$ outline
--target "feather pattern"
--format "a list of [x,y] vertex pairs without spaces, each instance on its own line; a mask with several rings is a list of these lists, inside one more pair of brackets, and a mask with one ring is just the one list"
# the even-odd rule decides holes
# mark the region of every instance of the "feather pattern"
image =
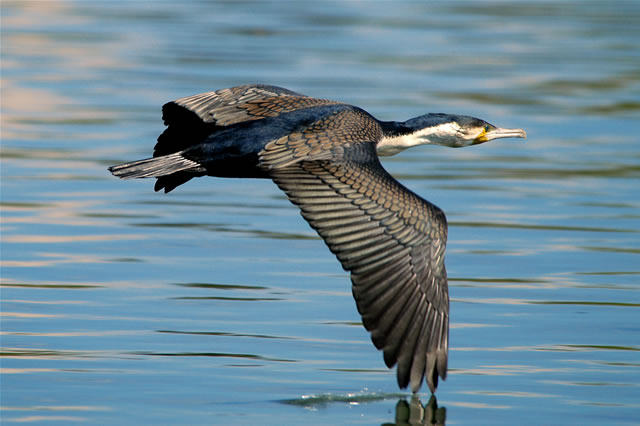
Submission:
[[125,179],[156,177],[182,172],[187,170],[194,173],[200,173],[205,171],[200,164],[183,157],[182,153],[178,152],[170,155],[145,159],[110,167],[109,171],[115,176]]
[[237,123],[269,117],[311,106],[338,104],[334,101],[313,98],[279,87],[264,85],[244,85],[185,97],[169,103],[163,107],[165,121],[171,122],[171,116],[166,112],[177,106],[196,114],[203,122],[215,124],[219,126],[227,126]]

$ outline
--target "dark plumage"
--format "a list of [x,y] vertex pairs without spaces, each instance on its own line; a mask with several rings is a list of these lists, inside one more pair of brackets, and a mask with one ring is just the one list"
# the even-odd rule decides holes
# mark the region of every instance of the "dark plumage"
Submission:
[[429,114],[404,122],[381,122],[357,107],[332,101],[312,98],[278,87],[262,85],[247,85],[186,97],[163,106],[163,117],[167,128],[159,138],[152,158],[110,167],[110,172],[121,178],[157,177],[155,190],[170,191],[194,177],[207,175],[222,177],[271,178],[301,210],[301,214],[323,239],[351,276],[353,294],[364,324],[377,348],[383,350],[385,363],[390,368],[397,364],[397,379],[400,387],[418,391],[425,376],[430,389],[435,391],[439,377],[446,379],[449,329],[449,299],[444,259],[447,231],[445,215],[440,209],[407,189],[386,172],[379,161],[378,155],[390,155],[410,146],[427,143],[462,146],[480,143],[498,137],[524,137],[524,131],[497,128],[479,119],[445,114]]

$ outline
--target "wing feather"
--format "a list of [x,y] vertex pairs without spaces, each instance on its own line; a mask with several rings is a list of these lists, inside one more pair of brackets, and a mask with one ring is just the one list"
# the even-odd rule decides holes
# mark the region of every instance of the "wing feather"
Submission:
[[424,309],[419,309],[424,303],[424,295],[420,295],[416,305],[416,309],[413,318],[413,325],[408,329],[408,334],[402,342],[398,350],[399,354],[397,358],[397,377],[399,385],[404,388],[409,385],[413,377],[412,372],[413,365],[420,366],[415,369],[421,368],[424,372],[424,362],[416,362],[417,359],[424,359],[425,354],[415,358],[416,355],[421,352],[424,353],[418,345],[419,338],[423,330],[423,324],[426,313]]
[[[387,333],[388,337],[383,348],[385,360],[389,360],[393,366],[398,360],[400,350],[414,326],[414,322],[417,322],[416,313],[420,300],[419,289],[414,286],[409,289],[412,293],[407,297],[407,301],[404,303],[394,321],[391,323],[392,331]],[[400,381],[405,380],[406,374],[402,375],[398,369],[398,376]]]
[[251,84],[213,91],[182,98],[166,104],[163,108],[164,118],[168,125],[172,122],[172,114],[177,106],[196,114],[204,123],[210,123],[220,126],[228,126],[236,123],[270,117],[307,107],[332,104],[337,104],[338,102],[321,99],[312,98],[287,89],[275,86],[256,84]]

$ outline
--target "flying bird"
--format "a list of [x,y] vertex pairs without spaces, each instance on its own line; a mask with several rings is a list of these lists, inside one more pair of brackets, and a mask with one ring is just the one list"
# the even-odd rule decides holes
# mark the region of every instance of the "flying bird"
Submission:
[[364,326],[370,333],[374,346],[383,351],[384,361],[390,369],[397,364],[397,381],[401,389],[410,386],[414,393],[419,390],[425,377],[431,392],[435,392],[439,378],[446,379],[449,339],[449,295],[444,259],[448,225],[443,211],[400,184],[381,165],[379,156],[389,156],[416,145],[431,144],[458,147],[480,144],[498,138],[525,138],[527,133],[520,129],[502,129],[474,117],[437,113],[430,113],[402,122],[378,120],[361,108],[339,102],[306,96],[280,87],[256,84],[223,89],[178,99],[163,106],[163,118],[167,128],[158,138],[153,157],[110,167],[111,174],[124,179],[156,177],[155,190],[168,192],[196,177],[270,178],[298,206],[304,219],[315,229],[351,276],[353,295]]

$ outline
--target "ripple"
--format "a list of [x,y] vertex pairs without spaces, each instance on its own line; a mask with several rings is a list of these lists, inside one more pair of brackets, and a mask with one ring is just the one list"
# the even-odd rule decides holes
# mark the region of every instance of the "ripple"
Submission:
[[239,353],[206,352],[157,352],[135,351],[133,352],[129,352],[129,354],[133,355],[167,357],[202,357],[225,358],[239,358],[253,360],[267,361],[289,363],[293,363],[300,362],[297,360],[266,357],[260,355]]
[[489,222],[477,222],[455,221],[450,221],[448,225],[459,227],[486,228],[524,229],[531,230],[560,231],[570,231],[612,233],[639,233],[640,231],[635,229],[614,228],[602,227],[571,226],[557,225],[543,225],[525,224],[511,223]]
[[357,403],[363,403],[388,400],[395,400],[399,398],[404,398],[406,394],[396,393],[379,393],[362,391],[358,393],[334,394],[304,395],[298,398],[292,399],[288,399],[277,401],[283,404],[306,407],[324,407],[333,403],[344,403],[348,404]]
[[628,307],[640,307],[640,303],[613,302],[593,301],[529,301],[528,303],[532,304],[551,305],[572,305],[595,306],[605,306]]
[[291,300],[289,299],[278,298],[268,297],[236,297],[214,296],[179,296],[177,297],[171,297],[171,299],[176,300],[207,300],[230,301],[274,301]]
[[161,333],[191,335],[217,336],[228,337],[245,337],[263,339],[293,340],[299,340],[299,338],[286,336],[276,336],[257,334],[232,333],[230,332],[215,332],[193,331],[162,330],[156,330],[156,332]]
[[216,289],[225,290],[266,290],[270,287],[247,285],[226,284],[206,283],[174,283],[174,285],[183,287],[196,288]]

